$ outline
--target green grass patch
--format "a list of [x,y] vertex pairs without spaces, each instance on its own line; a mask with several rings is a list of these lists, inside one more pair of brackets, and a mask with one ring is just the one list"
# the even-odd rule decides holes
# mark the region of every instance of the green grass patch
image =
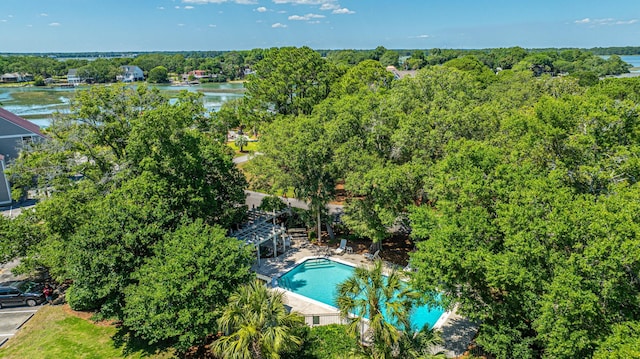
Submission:
[[119,329],[111,325],[99,325],[71,314],[64,310],[65,306],[45,306],[39,310],[25,326],[0,349],[0,358],[86,358],[93,358],[97,359],[104,358],[149,358],[160,359],[173,357],[172,353],[166,352],[151,354],[142,349],[135,351],[129,350],[120,344],[116,344],[113,339]]
[[248,142],[248,144],[242,148],[244,152],[240,152],[239,147],[236,146],[234,142],[227,142],[228,146],[233,149],[234,153],[234,157],[238,157],[250,154],[250,153],[257,152],[259,148],[259,142]]
[[298,359],[309,359],[313,358],[334,359],[350,358],[359,359],[371,358],[366,355],[358,343],[356,339],[348,335],[345,325],[334,325],[320,326],[314,327],[310,330],[304,345],[301,351],[292,356]]

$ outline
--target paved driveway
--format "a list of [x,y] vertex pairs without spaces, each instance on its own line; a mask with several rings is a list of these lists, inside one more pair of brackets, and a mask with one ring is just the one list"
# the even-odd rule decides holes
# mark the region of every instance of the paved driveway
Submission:
[[9,307],[0,309],[0,346],[1,346],[16,333],[19,328],[34,315],[41,306],[32,307],[24,306],[17,306],[15,307]]
[[[38,311],[43,306],[39,305],[34,307],[24,306],[5,307],[0,310],[0,347],[10,338],[16,333],[18,329]],[[3,264],[0,264],[0,282],[22,279],[14,276],[11,272],[12,268],[19,264],[19,259],[11,262]]]

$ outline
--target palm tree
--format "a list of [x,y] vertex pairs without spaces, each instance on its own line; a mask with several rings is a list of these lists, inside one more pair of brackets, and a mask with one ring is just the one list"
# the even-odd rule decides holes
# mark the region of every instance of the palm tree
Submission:
[[272,291],[258,281],[239,287],[237,292],[230,296],[229,301],[218,322],[221,331],[226,334],[215,342],[212,350],[214,354],[220,357],[235,359],[262,358],[279,358],[281,352],[299,347],[302,342],[301,338],[293,334],[293,330],[304,325],[304,318],[294,313],[287,313],[283,303],[283,293]]
[[439,332],[425,325],[422,329],[415,331],[412,329],[404,331],[399,346],[399,353],[403,358],[412,359],[428,359],[446,358],[443,352],[437,350],[443,342]]
[[248,145],[248,139],[245,135],[241,134],[238,134],[236,138],[234,144],[239,148],[240,152],[243,152],[243,147]]
[[[353,275],[338,286],[338,294],[337,303],[342,317],[349,320],[348,331],[362,342],[363,339],[371,341],[371,350],[374,358],[387,358],[392,357],[393,352],[398,352],[403,334],[402,330],[411,330],[410,317],[411,311],[418,297],[417,293],[410,290],[408,286],[403,283],[398,272],[392,271],[386,279],[382,273],[382,261],[377,259],[371,269],[360,267],[356,268]],[[361,334],[361,329],[365,321],[364,317],[368,318],[368,330]],[[354,316],[349,313],[358,314]]]

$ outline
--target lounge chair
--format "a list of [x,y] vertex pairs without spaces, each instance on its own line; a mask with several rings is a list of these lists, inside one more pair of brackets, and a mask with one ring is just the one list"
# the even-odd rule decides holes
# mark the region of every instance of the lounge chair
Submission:
[[342,239],[340,243],[340,246],[333,251],[337,254],[343,254],[345,253],[347,240],[346,239]]
[[372,261],[380,258],[379,255],[379,250],[377,250],[374,254],[368,253],[364,253],[365,258]]

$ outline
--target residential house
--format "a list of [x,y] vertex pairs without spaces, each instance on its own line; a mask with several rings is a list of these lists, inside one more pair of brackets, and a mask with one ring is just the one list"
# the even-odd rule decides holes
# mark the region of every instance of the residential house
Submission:
[[30,74],[18,73],[6,73],[1,76],[0,77],[0,82],[7,83],[15,83],[33,81],[34,77]]
[[81,78],[78,74],[78,69],[69,69],[67,76],[67,82],[68,84],[76,86],[82,82]]
[[195,79],[195,81],[200,81],[200,80],[212,78],[212,76],[208,71],[204,70],[194,70],[182,75],[183,82],[184,81],[189,81],[189,77],[190,79],[193,75],[193,79]]
[[416,70],[399,70],[394,66],[388,66],[387,65],[386,70],[392,73],[393,73],[395,79],[398,80],[408,76],[411,77],[415,77],[415,76],[417,72]]
[[5,170],[8,163],[18,157],[19,152],[24,145],[35,141],[39,141],[45,138],[38,126],[0,107],[0,201],[0,205],[6,205],[11,203],[11,198],[9,182],[5,175]]
[[123,82],[127,82],[144,81],[144,74],[142,70],[137,66],[129,65],[121,66],[121,75],[117,75],[117,80]]

